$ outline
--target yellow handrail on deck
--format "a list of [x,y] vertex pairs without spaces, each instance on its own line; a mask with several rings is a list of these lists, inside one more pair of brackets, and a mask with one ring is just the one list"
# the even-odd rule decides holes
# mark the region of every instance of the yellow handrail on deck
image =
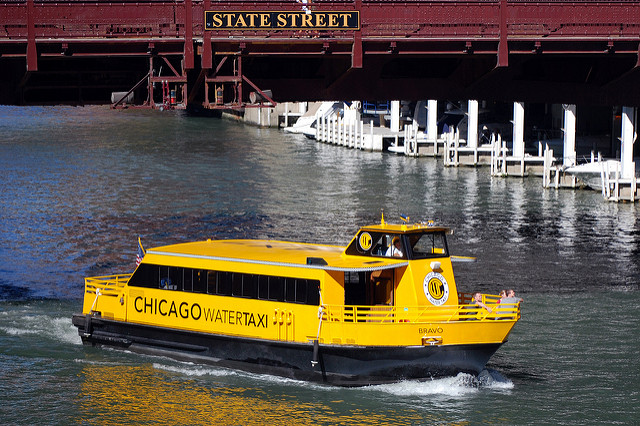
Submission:
[[85,293],[95,294],[98,289],[102,295],[109,296],[116,296],[128,281],[132,274],[128,273],[126,274],[119,274],[95,277],[89,277],[85,278]]
[[502,304],[488,305],[492,309],[492,313],[474,304],[463,304],[459,305],[416,307],[370,306],[358,306],[324,305],[323,314],[323,321],[384,323],[395,322],[422,323],[470,321],[516,320],[520,318],[520,311],[519,304]]

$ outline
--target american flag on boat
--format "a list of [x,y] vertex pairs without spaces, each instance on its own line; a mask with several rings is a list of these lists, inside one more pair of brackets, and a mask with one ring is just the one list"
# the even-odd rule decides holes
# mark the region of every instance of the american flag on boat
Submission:
[[145,252],[142,245],[140,237],[138,237],[138,248],[136,258],[136,267],[140,264],[143,259]]

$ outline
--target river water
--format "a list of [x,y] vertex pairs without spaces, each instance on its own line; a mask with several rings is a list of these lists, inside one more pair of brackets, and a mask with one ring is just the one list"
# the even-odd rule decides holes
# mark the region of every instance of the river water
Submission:
[[[634,424],[640,416],[640,224],[637,205],[606,203],[597,191],[543,190],[540,178],[492,178],[487,168],[443,168],[441,160],[365,152],[316,143],[301,136],[216,119],[193,117],[176,111],[112,110],[105,107],[0,107],[0,423],[5,424],[267,424],[271,425],[318,424]],[[521,322],[479,377],[464,375],[421,382],[414,381],[351,389],[330,387],[110,350],[83,347],[70,317],[81,310],[83,277],[133,271],[139,235],[146,247],[206,238],[268,238],[346,244],[360,225],[379,221],[382,208],[388,222],[404,214],[417,221],[430,219],[456,230],[448,243],[454,254],[477,256],[477,264],[456,264],[459,288],[496,293],[503,288],[513,288],[525,299]]]

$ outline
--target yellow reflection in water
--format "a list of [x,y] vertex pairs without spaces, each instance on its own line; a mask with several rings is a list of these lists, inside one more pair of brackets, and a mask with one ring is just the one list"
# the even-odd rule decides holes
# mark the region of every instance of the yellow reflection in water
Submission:
[[[151,364],[135,365],[112,365],[88,364],[82,369],[83,381],[82,390],[77,402],[79,407],[78,422],[84,424],[119,425],[124,424],[170,424],[175,425],[210,424],[233,425],[306,425],[329,424],[353,425],[382,424],[424,424],[442,420],[407,407],[384,407],[375,401],[367,401],[371,394],[366,394],[351,402],[336,399],[335,389],[325,393],[321,388],[315,392],[298,386],[276,385],[261,388],[223,383],[216,377],[196,378],[156,369]],[[371,406],[361,408],[362,399]],[[354,390],[345,389],[338,392],[359,392]]]

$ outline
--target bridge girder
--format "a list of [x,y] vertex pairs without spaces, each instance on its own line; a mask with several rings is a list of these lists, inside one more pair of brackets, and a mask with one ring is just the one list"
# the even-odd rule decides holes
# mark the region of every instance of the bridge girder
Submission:
[[[205,103],[217,83],[233,86],[236,99],[239,85],[250,83],[261,89],[271,89],[275,101],[339,99],[410,99],[436,97],[627,105],[640,105],[639,47],[640,43],[640,3],[632,1],[515,1],[499,0],[477,1],[386,1],[374,0],[336,1],[315,0],[308,5],[312,13],[359,11],[358,29],[333,29],[305,27],[279,29],[247,28],[205,30],[205,10],[255,12],[256,2],[195,0],[174,1],[150,0],[115,3],[99,0],[94,2],[21,0],[0,3],[0,16],[4,31],[0,35],[0,100],[16,99],[10,86],[17,84],[33,98],[25,100],[38,103],[38,92],[55,81],[41,76],[74,74],[73,85],[83,85],[82,67],[110,75],[104,90],[127,90],[144,74],[154,75],[148,66],[154,56],[170,58],[180,76],[171,76],[189,86],[189,100]],[[299,11],[300,5],[292,0],[260,2],[260,11]],[[237,106],[247,102],[248,89],[236,101]],[[231,58],[224,66],[217,68],[223,58]],[[241,73],[233,66],[242,61]],[[204,87],[206,94],[192,90]]]

